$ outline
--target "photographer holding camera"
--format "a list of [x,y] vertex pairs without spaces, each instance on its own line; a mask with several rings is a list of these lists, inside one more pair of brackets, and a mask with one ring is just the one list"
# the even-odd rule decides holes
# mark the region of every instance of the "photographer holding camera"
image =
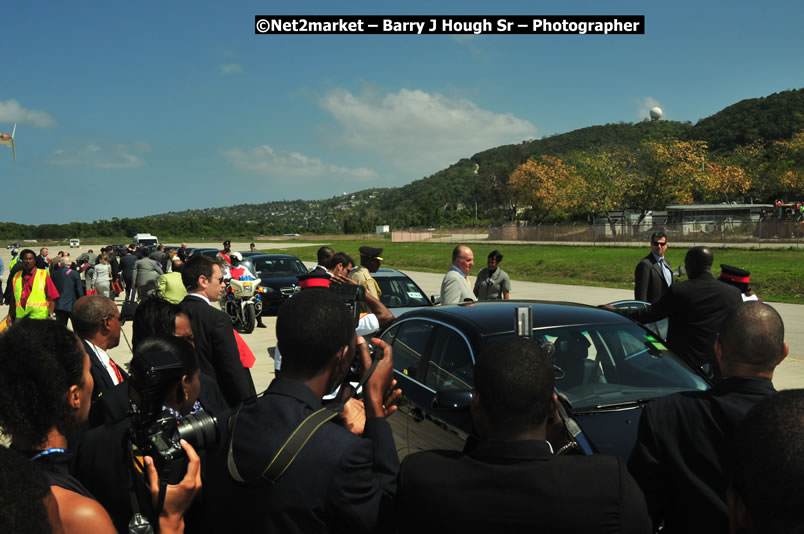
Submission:
[[[281,306],[277,320],[277,339],[283,355],[282,376],[274,379],[262,397],[244,403],[228,421],[228,435],[220,455],[211,459],[208,468],[207,496],[225,515],[211,512],[208,521],[210,531],[251,532],[289,532],[372,531],[388,520],[399,462],[390,426],[384,419],[397,409],[393,404],[401,393],[394,386],[391,348],[376,338],[373,359],[365,341],[356,337],[353,322],[342,300],[327,289],[313,288],[300,292]],[[322,408],[322,398],[343,383],[356,357],[362,377],[369,375],[363,386],[366,419],[363,436],[357,436],[336,421],[338,408]],[[301,436],[302,443],[295,442],[292,436]],[[312,428],[305,425],[311,421],[316,422]]]
[[[200,450],[216,441],[215,419],[205,412],[197,401],[200,389],[200,366],[192,344],[185,338],[168,335],[140,339],[135,347],[131,365],[130,395],[132,407],[128,416],[114,423],[106,424],[86,432],[78,448],[74,465],[77,477],[98,499],[108,512],[119,532],[148,532],[131,526],[142,527],[146,521],[155,527],[160,515],[172,508],[172,489],[182,478],[191,477],[199,488],[201,484],[199,457],[193,446]],[[188,508],[194,497],[194,492],[183,504],[183,511]],[[146,469],[159,471],[145,477]],[[152,459],[146,463],[142,462],[144,455]]]

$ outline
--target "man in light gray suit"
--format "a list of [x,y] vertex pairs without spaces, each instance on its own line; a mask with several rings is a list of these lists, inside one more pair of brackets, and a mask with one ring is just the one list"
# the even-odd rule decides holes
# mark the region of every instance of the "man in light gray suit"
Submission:
[[442,305],[453,304],[457,304],[466,301],[476,301],[477,299],[469,282],[468,275],[474,264],[474,259],[472,250],[465,246],[459,245],[454,248],[452,256],[452,265],[444,277],[441,287],[440,297]]
[[149,251],[147,248],[142,250],[142,258],[136,261],[133,274],[134,286],[137,290],[137,298],[141,300],[157,289],[159,279],[163,273],[163,271],[157,262],[149,257]]

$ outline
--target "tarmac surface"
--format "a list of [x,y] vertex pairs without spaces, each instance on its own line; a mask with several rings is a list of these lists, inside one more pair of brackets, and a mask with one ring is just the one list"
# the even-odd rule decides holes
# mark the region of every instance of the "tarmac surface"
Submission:
[[[516,299],[573,302],[595,305],[633,298],[633,291],[618,289],[517,281],[514,274],[508,273],[513,276],[511,298]],[[768,302],[782,315],[786,328],[785,338],[790,348],[790,354],[777,369],[773,381],[776,389],[804,388],[804,305],[800,305]],[[251,371],[257,391],[263,391],[274,377],[274,362],[267,350],[276,346],[275,324],[277,317],[265,317],[264,322],[267,327],[242,336],[256,356],[257,361]],[[425,273],[413,271],[405,271],[407,275],[417,282],[428,296],[439,293],[443,273]],[[131,360],[131,352],[128,342],[131,338],[131,324],[124,324],[120,345],[109,352],[116,362],[124,364]],[[258,249],[263,250],[307,246],[312,244],[295,242],[287,243],[271,241],[258,243]],[[10,251],[3,248],[0,253],[4,263],[3,290],[8,273],[8,263],[10,259]],[[73,259],[89,248],[96,250],[100,247],[83,245],[80,249],[70,250]],[[248,242],[232,243],[232,250],[248,250]],[[217,243],[191,243],[187,246],[210,247],[221,246]],[[0,306],[0,320],[8,314],[8,306]],[[62,248],[50,247],[49,254],[54,255],[60,250],[68,251],[68,247]],[[448,268],[449,258],[445,258],[445,273]],[[117,299],[118,306],[122,304],[122,296]],[[38,252],[39,246],[28,246]]]

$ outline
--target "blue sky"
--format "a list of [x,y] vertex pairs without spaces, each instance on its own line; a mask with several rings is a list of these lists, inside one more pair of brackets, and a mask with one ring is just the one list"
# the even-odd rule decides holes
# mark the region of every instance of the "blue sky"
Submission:
[[[601,1],[483,2],[361,2],[99,2],[11,2],[0,13],[3,57],[0,61],[0,130],[9,133],[16,121],[17,165],[13,164],[9,148],[0,146],[1,221],[37,224],[141,216],[169,211],[288,199],[318,199],[373,187],[400,186],[433,173],[480,150],[593,125],[644,119],[650,106],[661,105],[667,119],[695,122],[741,100],[804,86],[804,3],[772,0],[764,2],[605,2]],[[414,35],[270,36],[253,34],[254,16],[284,14],[381,15],[496,15],[605,14],[645,15],[645,36],[480,35],[476,36]]]

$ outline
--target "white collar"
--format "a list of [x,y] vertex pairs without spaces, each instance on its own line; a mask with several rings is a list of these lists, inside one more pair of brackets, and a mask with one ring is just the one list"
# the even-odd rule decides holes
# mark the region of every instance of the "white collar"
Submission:
[[208,304],[210,304],[210,300],[202,293],[188,293],[188,296],[193,296],[199,298],[203,300]]

